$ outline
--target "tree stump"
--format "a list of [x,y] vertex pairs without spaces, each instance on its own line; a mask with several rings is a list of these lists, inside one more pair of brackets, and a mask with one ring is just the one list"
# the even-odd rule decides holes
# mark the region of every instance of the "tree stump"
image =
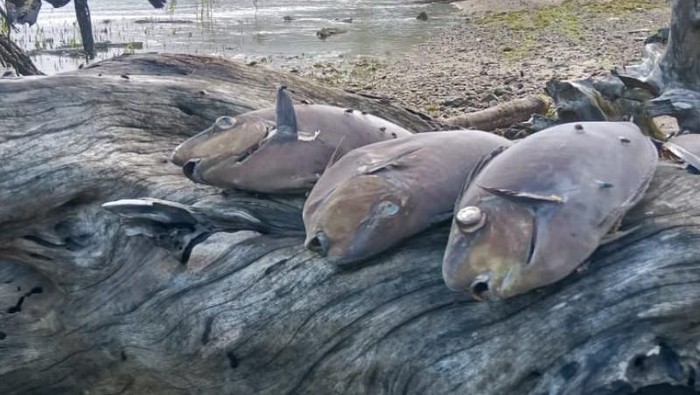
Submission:
[[682,133],[700,133],[700,3],[686,0],[672,0],[672,17],[667,46],[662,38],[666,34],[658,34],[645,42],[642,64],[620,67],[612,71],[610,76],[603,78],[589,78],[573,81],[551,80],[547,86],[547,92],[554,100],[558,118],[521,126],[536,131],[555,122],[618,120],[633,120],[647,134],[659,140],[665,140],[667,136],[652,119],[661,116],[675,116]]

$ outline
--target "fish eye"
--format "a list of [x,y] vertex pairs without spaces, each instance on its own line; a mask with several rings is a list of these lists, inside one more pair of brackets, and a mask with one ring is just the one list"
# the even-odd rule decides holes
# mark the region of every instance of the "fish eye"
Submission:
[[382,201],[376,206],[375,210],[375,214],[382,217],[391,217],[397,214],[400,210],[400,206],[394,202],[388,201]]
[[481,228],[485,224],[486,216],[478,207],[474,206],[469,206],[463,208],[459,210],[455,218],[462,231],[466,233],[471,233]]
[[228,116],[223,116],[218,118],[215,122],[215,125],[217,129],[221,130],[225,130],[230,129],[234,126],[236,122],[235,118]]

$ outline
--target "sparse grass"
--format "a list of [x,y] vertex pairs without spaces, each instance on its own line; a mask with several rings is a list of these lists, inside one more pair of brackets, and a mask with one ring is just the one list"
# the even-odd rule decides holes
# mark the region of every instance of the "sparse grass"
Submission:
[[327,85],[332,86],[353,86],[365,88],[374,84],[379,74],[388,66],[379,59],[368,57],[341,63],[321,62],[313,64],[311,68],[306,74]]
[[505,30],[505,34],[503,58],[510,63],[521,60],[534,48],[534,44],[546,35],[550,36],[561,37],[575,44],[585,38],[585,27],[581,20],[588,18],[601,18],[618,16],[623,13],[656,9],[668,6],[664,0],[615,0],[609,1],[603,0],[593,1],[565,0],[560,5],[546,6],[507,12],[488,13],[481,17],[476,19],[475,23],[501,27]]
[[591,12],[600,13],[611,15],[612,14],[622,12],[641,11],[650,10],[669,7],[668,6],[667,2],[662,0],[616,0],[612,1],[603,1],[587,2],[583,4],[576,5]]

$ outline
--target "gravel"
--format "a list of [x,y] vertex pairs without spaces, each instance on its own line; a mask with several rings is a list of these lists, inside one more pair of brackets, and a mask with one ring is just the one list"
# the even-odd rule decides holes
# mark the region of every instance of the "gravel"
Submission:
[[[638,63],[641,59],[643,39],[669,24],[670,8],[666,0],[627,0],[580,2],[569,0],[557,5],[532,6],[512,11],[512,0],[502,0],[505,11],[465,12],[462,22],[444,28],[443,33],[405,54],[388,58],[371,58],[343,59],[303,66],[297,64],[277,65],[349,90],[392,98],[404,105],[440,118],[453,116],[490,107],[502,102],[544,92],[545,83],[552,78],[566,79],[607,74],[612,67]],[[499,0],[491,0],[492,9],[498,9]],[[552,0],[539,0],[548,3]]]

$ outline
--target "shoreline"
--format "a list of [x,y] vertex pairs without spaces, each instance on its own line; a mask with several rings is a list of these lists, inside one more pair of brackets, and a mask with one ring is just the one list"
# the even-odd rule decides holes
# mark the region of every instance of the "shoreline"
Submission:
[[465,7],[475,10],[484,7],[484,2],[471,0],[452,3],[459,16],[425,41],[403,52],[383,55],[360,55],[331,52],[325,54],[273,55],[214,53],[209,54],[240,61],[254,67],[268,67],[315,79],[323,84],[355,92],[390,98],[405,106],[441,119],[488,108],[507,101],[543,93],[547,81],[552,78],[573,79],[606,74],[615,66],[638,63],[641,57],[644,38],[665,27],[670,19],[670,10],[665,0],[587,0],[580,2],[568,0],[497,0],[489,5],[499,11],[464,11]]
[[[665,0],[648,0],[589,1],[582,4],[559,0],[537,0],[518,10],[481,13],[463,12],[463,22],[446,28],[434,37],[405,54],[384,59],[361,59],[338,66],[335,62],[315,66],[308,70],[299,70],[300,75],[312,77],[332,86],[367,94],[391,98],[402,104],[440,119],[488,108],[503,102],[544,92],[546,82],[552,78],[575,79],[608,74],[613,67],[640,63],[645,38],[669,24],[670,10]],[[533,8],[533,3],[557,3]],[[504,5],[515,1],[503,0]]]

